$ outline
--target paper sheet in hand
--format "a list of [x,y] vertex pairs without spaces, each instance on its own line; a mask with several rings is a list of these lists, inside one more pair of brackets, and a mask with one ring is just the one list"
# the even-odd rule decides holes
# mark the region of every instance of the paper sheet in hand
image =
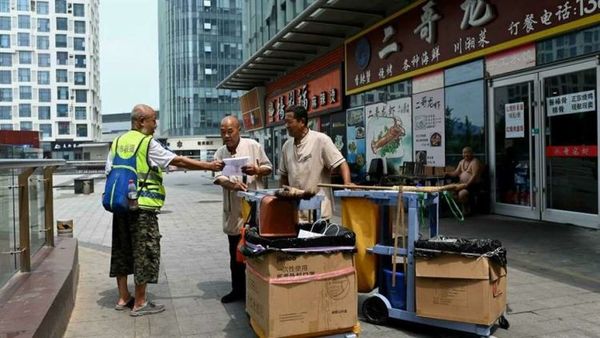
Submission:
[[249,156],[240,157],[223,159],[225,165],[221,173],[225,176],[242,176],[243,174],[240,168],[247,164],[248,164]]

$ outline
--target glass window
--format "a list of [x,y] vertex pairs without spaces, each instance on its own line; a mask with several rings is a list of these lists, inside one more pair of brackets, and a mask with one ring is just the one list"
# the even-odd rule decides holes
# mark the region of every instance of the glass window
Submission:
[[87,112],[86,107],[75,107],[75,118],[78,120],[85,120],[87,117]]
[[75,67],[78,68],[85,68],[86,66],[86,56],[84,55],[75,55]]
[[74,75],[74,80],[76,85],[85,85],[86,83],[86,73],[84,72],[75,72]]
[[39,106],[38,109],[38,118],[41,120],[50,120],[51,118],[51,107],[49,106]]
[[28,11],[29,9],[29,0],[17,0],[17,10],[22,11]]
[[11,30],[11,18],[9,17],[0,17],[0,30]]
[[18,28],[21,29],[30,29],[31,27],[30,20],[30,16],[28,15],[18,15]]
[[12,102],[12,88],[0,88],[0,102]]
[[12,119],[12,107],[10,106],[0,106],[0,119]]
[[70,122],[58,122],[58,134],[61,135],[69,135],[70,133]]
[[56,55],[57,61],[57,65],[67,65],[68,63],[68,53],[66,52],[57,52]]
[[18,71],[19,82],[30,82],[31,80],[31,74],[30,69],[26,68],[19,68]]
[[6,13],[10,12],[10,0],[0,0],[0,12],[2,12]]
[[486,110],[484,102],[485,100],[485,90],[484,81],[480,80],[461,84],[445,88],[445,121],[446,155],[446,163],[450,165],[456,165],[462,158],[462,149],[466,146],[471,146],[476,156],[483,162],[485,162],[485,114]]
[[60,100],[67,100],[69,99],[68,95],[69,93],[69,89],[68,87],[64,87],[60,86],[58,87],[57,88],[57,99]]
[[19,63],[22,64],[31,64],[32,62],[32,52],[28,51],[19,51]]
[[49,7],[48,2],[42,1],[38,1],[36,4],[36,13],[39,14],[49,14]]
[[75,33],[81,34],[85,34],[86,32],[86,22],[84,21],[75,21],[74,24],[74,29]]
[[42,50],[48,50],[50,45],[49,38],[48,36],[37,36],[37,49]]
[[26,47],[30,46],[30,34],[28,33],[18,33],[18,46],[22,47]]
[[[40,88],[39,90],[38,88],[39,101],[42,102],[51,102],[51,89],[47,88]],[[44,108],[48,108],[48,117],[50,113],[50,107],[46,107]],[[41,108],[43,107],[38,107]]]
[[50,72],[48,71],[39,71],[37,72],[38,78],[38,84],[43,85],[50,84]]
[[387,96],[387,100],[391,100],[399,98],[406,97],[412,95],[412,82],[410,81],[402,81],[404,82],[400,82],[392,84],[387,86],[387,90],[388,94]]
[[75,90],[75,96],[76,102],[81,103],[86,103],[87,101],[87,90]]
[[12,66],[12,53],[0,53],[0,66]]
[[30,86],[20,86],[19,89],[19,98],[22,100],[30,100],[32,97],[32,87]]
[[80,51],[84,51],[85,49],[85,38],[75,38],[73,39],[74,43],[74,50]]
[[473,62],[461,65],[451,68],[445,70],[444,75],[445,85],[448,86],[477,79],[483,78],[484,73],[484,69],[483,60],[478,60]]
[[88,131],[87,124],[77,124],[76,127],[76,136],[79,137],[87,137],[88,135]]
[[50,54],[44,53],[39,53],[38,56],[38,66],[41,67],[50,67]]
[[39,130],[42,134],[42,137],[45,138],[51,138],[52,136],[52,125],[50,124],[40,124],[39,126]]
[[11,124],[0,124],[0,130],[13,130],[13,125]]
[[0,34],[0,48],[10,48],[10,35],[8,34]]
[[55,13],[66,13],[67,11],[67,5],[66,0],[55,0]]
[[19,104],[19,117],[31,117],[31,104],[25,104],[21,103],[23,104]]
[[371,104],[380,102],[384,102],[386,101],[386,97],[387,91],[385,87],[381,87],[365,92],[364,94],[365,104]]
[[85,16],[84,5],[85,4],[73,4],[73,16],[78,17],[83,17]]
[[56,30],[61,30],[65,31],[68,30],[68,22],[67,18],[56,18]]
[[56,72],[56,82],[68,82],[68,71],[64,69],[57,69]]
[[10,84],[12,83],[11,78],[12,71],[8,70],[0,70],[0,84]]
[[57,117],[68,117],[68,105],[66,104],[57,104],[56,109],[57,113]]
[[49,32],[50,30],[50,20],[46,18],[38,18],[37,21],[37,31],[40,32]]
[[67,35],[65,34],[56,34],[55,37],[55,47],[67,47]]
[[25,131],[31,131],[32,129],[32,122],[28,121],[24,121],[20,122],[20,130]]
[[600,51],[600,25],[587,29],[563,35],[540,42],[536,44],[536,56],[538,65],[545,64],[569,58],[594,53]]

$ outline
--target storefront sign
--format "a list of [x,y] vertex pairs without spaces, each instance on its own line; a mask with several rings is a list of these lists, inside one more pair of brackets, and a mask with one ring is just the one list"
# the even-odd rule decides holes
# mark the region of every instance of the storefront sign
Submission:
[[547,116],[551,117],[560,115],[580,113],[596,110],[596,101],[594,89],[589,91],[568,94],[559,96],[549,97],[546,99],[547,111]]
[[[381,158],[398,159],[394,165],[400,165],[405,161],[411,161],[413,157],[412,154],[412,132],[411,99],[409,96],[384,103],[380,103],[366,106],[366,132],[367,166],[373,158]],[[394,170],[388,166],[388,173],[395,172],[399,168],[393,168]]]
[[51,142],[51,147],[53,151],[67,151],[75,149],[80,147],[82,143],[86,143],[84,142],[63,141],[59,141],[57,142]]
[[600,3],[595,0],[558,0],[536,1],[476,0],[422,0],[408,6],[394,16],[346,42],[346,86],[347,94],[352,94],[449,66],[450,65],[494,53],[574,29],[597,23],[600,19]]
[[445,144],[444,93],[443,88],[431,91],[413,95],[413,111],[414,141],[415,161],[419,161],[431,166],[445,166]]
[[546,146],[546,157],[597,157],[597,145],[565,145],[563,146]]
[[525,131],[524,114],[524,103],[522,102],[515,103],[505,104],[505,138],[522,138],[525,136],[524,131]]
[[336,68],[332,71],[317,77],[295,87],[287,89],[276,95],[269,94],[266,100],[267,120],[267,124],[271,124],[284,120],[285,109],[291,106],[300,105],[307,109],[309,116],[322,112],[339,110],[342,106],[343,94],[341,90],[342,86],[341,79],[341,68]]
[[245,94],[240,97],[240,104],[242,115],[243,124],[246,131],[249,131],[262,128],[264,125],[263,121],[264,111],[264,88],[254,88]]

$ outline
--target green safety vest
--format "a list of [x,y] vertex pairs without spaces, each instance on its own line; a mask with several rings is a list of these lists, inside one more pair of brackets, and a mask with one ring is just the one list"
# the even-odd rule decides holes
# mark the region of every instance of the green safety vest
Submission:
[[114,159],[115,154],[124,159],[130,158],[135,155],[136,157],[136,168],[125,166],[112,166],[115,167],[120,167],[136,171],[138,180],[137,185],[138,189],[138,205],[140,209],[153,210],[159,209],[164,205],[165,195],[165,189],[163,185],[162,170],[158,167],[152,167],[149,163],[148,153],[149,151],[149,145],[152,140],[152,136],[147,135],[135,130],[131,130],[118,138],[111,146],[111,153]]

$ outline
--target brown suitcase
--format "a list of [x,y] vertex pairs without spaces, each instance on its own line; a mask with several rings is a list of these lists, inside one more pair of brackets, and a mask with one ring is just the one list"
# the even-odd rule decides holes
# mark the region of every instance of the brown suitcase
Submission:
[[265,237],[294,237],[297,235],[296,226],[298,222],[298,218],[297,201],[291,200],[282,200],[270,195],[262,198],[260,204],[260,213],[258,226],[259,230],[259,235]]

